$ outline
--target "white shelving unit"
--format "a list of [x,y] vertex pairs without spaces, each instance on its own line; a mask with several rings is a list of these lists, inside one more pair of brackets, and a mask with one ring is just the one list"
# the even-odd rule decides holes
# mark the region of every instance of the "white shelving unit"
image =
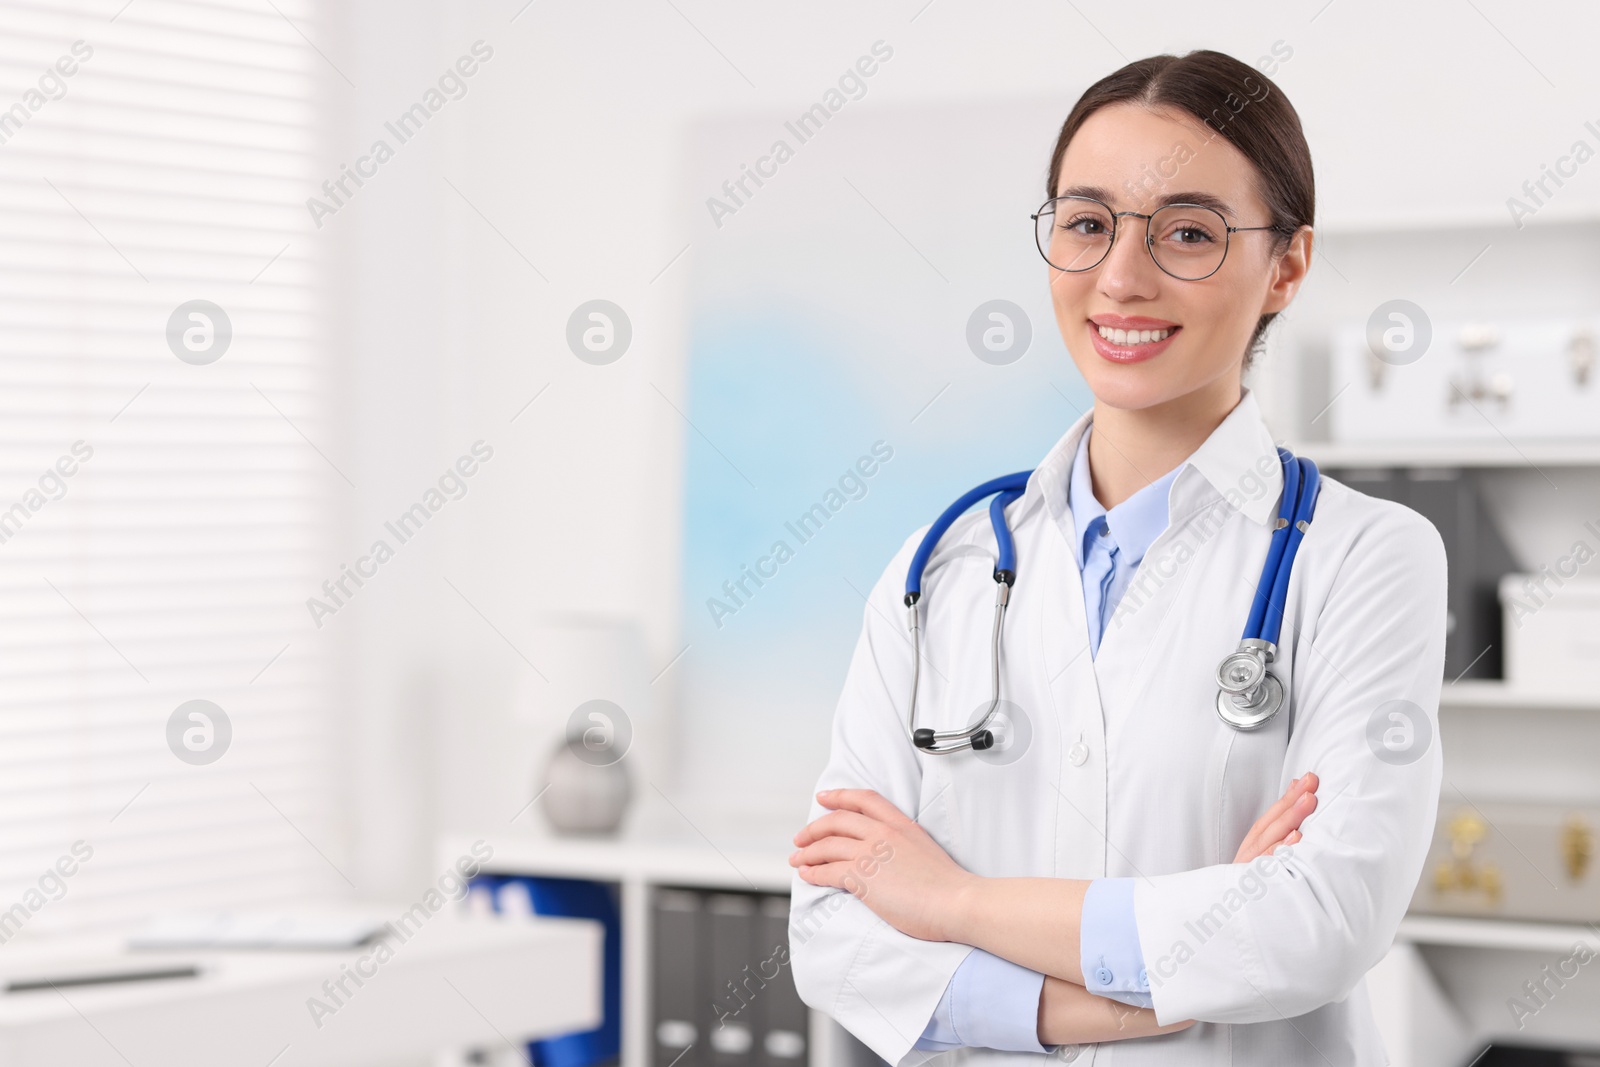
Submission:
[[[1463,1067],[1489,1042],[1552,1047],[1600,1047],[1600,991],[1587,966],[1530,1018],[1519,1019],[1510,1009],[1510,1000],[1524,995],[1524,983],[1541,980],[1542,969],[1568,956],[1579,942],[1600,953],[1600,925],[1412,914],[1403,919],[1389,956],[1368,976],[1372,998],[1394,1067]],[[1546,745],[1578,728],[1577,737],[1592,737],[1591,714],[1600,713],[1600,693],[1544,689],[1498,680],[1447,681],[1440,694],[1441,733],[1457,740],[1458,773],[1489,772],[1503,789],[1542,788],[1547,783],[1530,778],[1529,766],[1543,766],[1529,742],[1500,748],[1501,729],[1518,729]],[[1600,443],[1593,441],[1491,441],[1343,442],[1303,440],[1289,447],[1325,468],[1358,467],[1464,468],[1502,479],[1510,472],[1600,467]],[[1515,773],[1500,773],[1493,760],[1500,755],[1523,762]]]
[[1397,939],[1414,944],[1565,953],[1577,941],[1600,942],[1600,929],[1583,924],[1530,922],[1480,918],[1411,914],[1402,920]]
[[1544,466],[1600,466],[1600,446],[1592,442],[1531,441],[1513,442],[1499,439],[1482,441],[1363,443],[1318,441],[1309,440],[1287,445],[1295,454],[1307,456],[1321,467],[1516,467],[1529,465]]
[[[658,886],[789,894],[793,868],[786,862],[797,825],[750,832],[741,843],[714,845],[703,836],[650,834],[634,831],[612,838],[582,839],[530,834],[493,839],[493,855],[483,868],[484,874],[578,878],[614,883],[620,886],[622,941],[622,1067],[651,1067],[650,1013],[651,890]],[[852,1067],[867,1050],[823,1012],[812,1011],[808,1038],[812,1067]],[[477,837],[446,838],[439,854],[444,857],[461,855]]]
[[[1600,989],[1586,972],[1600,960],[1600,928],[1578,924],[1417,915],[1404,918],[1390,954],[1369,976],[1369,986],[1393,1067],[1462,1067],[1490,1042],[1540,1047],[1600,1048]],[[1561,986],[1549,985],[1544,1003],[1527,996],[1524,983],[1540,981],[1581,942],[1598,955],[1569,975]],[[1536,1009],[1521,1019],[1508,1009],[1513,997]]]
[[1600,711],[1600,694],[1585,694],[1567,690],[1539,690],[1495,680],[1464,680],[1444,685],[1441,692],[1440,705],[1441,710],[1474,708],[1567,711]]
[[[1600,1044],[1600,986],[1575,983],[1559,1018],[1544,1017],[1540,1033],[1519,1034],[1504,1011],[1504,998],[1517,994],[1521,980],[1537,977],[1540,964],[1564,957],[1578,940],[1600,948],[1600,926],[1409,914],[1402,922],[1391,954],[1369,977],[1373,1002],[1395,1067],[1459,1067],[1489,1038],[1551,1039]],[[650,891],[657,886],[787,893],[790,887],[787,830],[781,830],[776,844],[753,841],[733,847],[713,845],[701,836],[671,840],[634,834],[612,839],[574,839],[532,834],[498,840],[484,873],[581,878],[618,884],[622,903],[622,1067],[648,1067],[652,1061],[649,1016]],[[813,1010],[809,1036],[814,1067],[846,1067],[863,1062],[881,1063],[827,1016]],[[1475,706],[1522,705],[1490,690],[1494,683],[1474,683]],[[441,856],[459,855],[474,840],[463,837],[442,842]],[[1437,962],[1443,951],[1457,980],[1441,980]],[[1504,1015],[1498,1022],[1486,1013],[1491,1009]],[[1555,706],[1588,706],[1564,701]]]

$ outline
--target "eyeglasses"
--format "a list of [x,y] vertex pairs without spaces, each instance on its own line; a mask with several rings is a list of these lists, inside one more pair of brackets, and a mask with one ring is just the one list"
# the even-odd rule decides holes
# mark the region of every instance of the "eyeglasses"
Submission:
[[1232,233],[1259,230],[1287,231],[1281,226],[1233,227],[1214,209],[1200,205],[1183,203],[1165,205],[1152,214],[1112,211],[1105,203],[1090,197],[1073,195],[1051,198],[1034,215],[1037,248],[1050,266],[1069,273],[1091,270],[1102,262],[1114,243],[1118,220],[1128,216],[1146,219],[1145,244],[1158,268],[1180,280],[1201,280],[1217,272],[1225,258]]

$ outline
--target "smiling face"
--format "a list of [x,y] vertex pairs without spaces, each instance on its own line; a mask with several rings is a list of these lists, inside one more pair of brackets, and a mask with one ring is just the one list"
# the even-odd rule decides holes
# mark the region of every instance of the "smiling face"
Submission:
[[[1224,261],[1216,272],[1201,280],[1180,280],[1161,270],[1144,245],[1145,220],[1120,218],[1114,244],[1098,266],[1078,273],[1048,268],[1057,324],[1075,363],[1100,404],[1136,411],[1190,399],[1210,403],[1225,397],[1224,412],[1237,400],[1247,344],[1260,316],[1286,307],[1303,279],[1309,256],[1310,230],[1302,227],[1286,254],[1273,256],[1275,234],[1268,231],[1232,233]],[[1255,187],[1253,165],[1236,147],[1184,112],[1117,103],[1094,112],[1075,133],[1061,161],[1055,194],[1085,193],[1099,197],[1115,211],[1152,212],[1169,200],[1215,204],[1230,226],[1265,226],[1272,220]],[[1151,237],[1170,250],[1169,266],[1207,239],[1194,229],[1167,227]],[[1057,215],[1057,225],[1069,223],[1073,215],[1064,209]],[[1095,233],[1093,220],[1077,226],[1080,233]]]

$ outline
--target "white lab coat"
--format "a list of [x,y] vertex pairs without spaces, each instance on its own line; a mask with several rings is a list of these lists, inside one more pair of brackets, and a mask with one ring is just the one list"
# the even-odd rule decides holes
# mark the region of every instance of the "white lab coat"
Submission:
[[[1033,735],[1022,757],[1009,764],[982,761],[971,751],[936,757],[915,752],[905,731],[913,659],[902,598],[908,563],[927,526],[907,539],[873,588],[833,723],[831,756],[816,788],[870,787],[912,816],[966,869],[990,877],[1136,877],[1135,915],[1158,1022],[1200,1021],[1173,1035],[1083,1046],[1078,1064],[1380,1065],[1387,1062],[1368,1002],[1364,974],[1386,954],[1417,882],[1434,821],[1442,773],[1437,724],[1446,620],[1446,558],[1438,531],[1416,512],[1324,477],[1313,520],[1296,558],[1275,670],[1285,681],[1290,702],[1266,727],[1241,733],[1222,722],[1214,709],[1216,666],[1238,645],[1275,522],[1282,481],[1273,441],[1249,389],[1170,486],[1170,526],[1151,545],[1091,659],[1067,493],[1072,459],[1088,413],[1059,440],[1008,511],[1017,544],[1018,576],[1005,622],[1001,696],[1021,708]],[[791,960],[799,994],[893,1064],[1012,1064],[1045,1056],[974,1048],[935,1053],[912,1049],[969,945],[915,939],[897,931],[847,891],[807,884],[796,874],[792,883]],[[923,580],[924,650],[918,725],[945,730],[967,725],[989,698],[994,542],[986,506],[959,519],[942,539]],[[1319,808],[1275,875],[1240,885],[1247,868],[1231,862],[1250,825],[1308,769],[1320,775]],[[1404,741],[1380,707],[1396,699],[1416,706],[1410,762],[1372,737]],[[813,799],[809,819],[826,813]]]

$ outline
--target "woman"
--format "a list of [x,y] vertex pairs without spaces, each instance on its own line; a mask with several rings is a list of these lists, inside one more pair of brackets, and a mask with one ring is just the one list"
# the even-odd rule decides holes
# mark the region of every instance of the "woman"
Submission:
[[[1236,731],[1216,711],[1216,665],[1236,648],[1274,528],[1283,481],[1274,443],[1242,378],[1266,326],[1292,299],[1310,267],[1314,195],[1311,161],[1295,110],[1268,79],[1229,56],[1206,51],[1136,61],[1090,87],[1066,119],[1052,157],[1039,232],[1059,329],[1094,398],[1006,510],[1018,554],[1001,661],[1005,745],[944,755],[918,752],[907,733],[914,656],[901,601],[908,564],[927,527],[907,539],[871,593],[810,821],[795,837],[790,949],[798,990],[891,1063],[919,1063],[948,1048],[950,1063],[1106,1056],[1118,1063],[1385,1063],[1362,976],[1386,953],[1417,881],[1433,823],[1442,771],[1436,724],[1444,654],[1446,566],[1439,533],[1417,513],[1325,478],[1294,567],[1273,669],[1286,688],[1285,709],[1257,730]],[[964,729],[989,706],[996,540],[984,507],[962,516],[941,539],[924,576],[917,726]]]

